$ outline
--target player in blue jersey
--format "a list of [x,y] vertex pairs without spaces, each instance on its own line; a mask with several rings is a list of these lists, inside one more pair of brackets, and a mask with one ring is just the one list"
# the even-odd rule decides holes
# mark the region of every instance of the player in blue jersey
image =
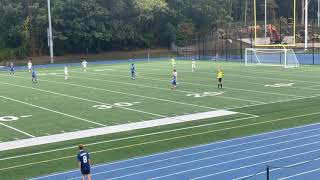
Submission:
[[136,65],[132,64],[130,69],[131,71],[131,79],[133,79],[134,81],[135,77],[135,66]]
[[13,62],[11,62],[10,65],[10,76],[14,76],[15,70]]
[[36,72],[34,68],[33,68],[31,73],[32,75],[32,81],[33,83],[37,83]]
[[81,143],[79,146],[79,151],[77,155],[77,159],[78,163],[82,176],[82,180],[85,180],[86,176],[88,180],[91,180],[90,171],[91,167],[91,163],[90,159],[89,154],[88,152],[84,151],[84,147]]
[[172,76],[172,90],[176,89],[177,87],[177,72],[174,68]]

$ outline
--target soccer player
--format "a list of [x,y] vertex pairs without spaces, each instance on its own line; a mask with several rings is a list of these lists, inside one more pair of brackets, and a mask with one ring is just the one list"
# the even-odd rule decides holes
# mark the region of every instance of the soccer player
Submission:
[[11,62],[10,65],[10,76],[14,76],[15,70],[13,62]]
[[219,88],[221,88],[222,90],[223,86],[222,83],[223,73],[221,69],[222,68],[219,68],[217,73],[218,87]]
[[176,89],[177,87],[177,72],[174,68],[172,76],[172,90]]
[[87,70],[87,64],[88,64],[86,60],[84,60],[81,64],[83,71],[86,72]]
[[32,68],[32,74],[31,72],[32,76],[32,81],[33,83],[37,83],[36,72],[34,68]]
[[131,79],[134,80],[135,78],[135,66],[136,65],[132,64],[130,69],[131,71]]
[[90,172],[91,166],[91,162],[89,157],[89,153],[85,151],[84,152],[84,147],[81,143],[79,146],[79,151],[77,155],[77,159],[78,163],[82,176],[82,180],[85,180],[86,176],[88,180],[91,180]]
[[27,64],[28,68],[28,71],[31,72],[32,70],[32,63],[31,59],[30,59]]
[[171,59],[171,62],[174,69],[176,67],[176,63],[175,59]]
[[68,67],[66,65],[64,68],[64,74],[65,80],[68,80],[68,73],[69,75],[68,71]]
[[193,58],[192,60],[192,72],[194,72],[196,68],[196,62]]

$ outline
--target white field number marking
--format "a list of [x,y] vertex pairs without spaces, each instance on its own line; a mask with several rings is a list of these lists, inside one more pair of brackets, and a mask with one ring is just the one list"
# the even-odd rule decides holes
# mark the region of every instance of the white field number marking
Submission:
[[134,106],[132,105],[137,104],[141,102],[135,102],[131,103],[125,102],[118,102],[120,103],[115,103],[111,105],[95,105],[92,107],[100,110],[104,110],[111,109],[115,107],[125,107]]
[[54,75],[58,75],[58,73],[40,73],[36,75],[41,76]]
[[33,116],[31,115],[26,115],[18,117],[14,116],[3,116],[1,117],[0,115],[0,121],[5,122],[15,121],[20,119],[21,118],[25,118]]
[[189,94],[186,96],[191,97],[199,98],[204,97],[217,96],[222,94],[225,92],[206,92],[202,93],[197,93]]
[[265,87],[277,87],[275,88],[282,87],[291,87],[295,84],[293,83],[287,83],[289,84],[281,83],[275,83],[277,84],[269,85],[265,85]]

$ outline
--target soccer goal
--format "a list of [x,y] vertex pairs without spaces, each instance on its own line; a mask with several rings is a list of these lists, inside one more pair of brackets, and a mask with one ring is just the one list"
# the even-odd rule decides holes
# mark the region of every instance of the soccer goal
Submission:
[[250,48],[246,48],[245,53],[245,66],[259,65],[268,66],[282,66],[285,68],[299,67],[299,62],[293,49],[268,49]]

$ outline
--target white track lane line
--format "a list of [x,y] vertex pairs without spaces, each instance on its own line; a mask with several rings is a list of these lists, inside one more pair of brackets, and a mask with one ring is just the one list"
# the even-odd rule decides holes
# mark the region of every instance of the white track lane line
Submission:
[[[267,173],[264,171],[259,173],[253,174],[252,174],[236,178],[232,179],[233,180],[242,180],[246,178],[248,178],[254,175],[256,176]],[[291,167],[299,165],[310,162],[310,160],[306,161],[304,161],[292,164],[287,165],[286,167]],[[284,168],[273,168],[268,171],[272,172],[277,171],[282,169]],[[315,159],[317,160],[313,160],[315,161],[319,161],[320,159]]]
[[297,174],[290,176],[284,177],[277,180],[282,180],[289,179],[303,175],[308,174],[315,172],[320,171],[320,168],[312,170]]
[[[241,158],[235,159],[229,161],[225,161],[223,162],[200,167],[177,172],[175,173],[165,175],[157,177],[151,178],[148,179],[151,180],[165,178],[171,176],[193,171],[207,168],[216,166],[230,163],[239,161],[253,158],[265,155],[281,152],[293,149],[295,149],[312,145],[320,143],[320,141],[316,141],[316,142],[309,143],[301,145],[289,147],[282,149],[280,149],[263,153],[253,155]],[[109,180],[116,179],[125,178],[123,177],[128,177],[140,174],[144,174],[150,172],[161,170],[178,166],[182,165],[189,164],[214,158],[233,154],[236,154],[236,152],[232,152],[234,153],[229,153],[222,155],[208,157],[191,161],[180,163],[153,169],[139,172],[137,172],[130,174],[113,178],[109,178]],[[312,152],[319,151],[320,151],[320,150],[315,150]],[[278,143],[277,143],[273,145],[280,144]],[[241,152],[245,152],[243,151],[238,151]],[[293,142],[295,141],[291,141],[289,142]],[[266,162],[262,162],[260,163],[264,163]],[[250,150],[245,150],[248,151]]]
[[[136,167],[148,165],[156,163],[160,163],[165,161],[172,160],[185,157],[197,155],[215,151],[220,150],[232,148],[236,147],[243,146],[256,143],[263,142],[265,141],[278,139],[295,135],[303,134],[309,132],[317,131],[320,130],[320,128],[316,129],[315,129],[304,131],[288,134],[274,137],[262,139],[261,140],[251,141],[243,143],[236,144],[218,148],[210,149],[209,149],[202,151],[192,153],[188,153],[183,155],[178,156],[174,156],[170,158],[162,159],[145,163],[142,163],[131,166],[124,167],[108,171],[102,171],[98,173],[91,174],[92,176],[102,174],[128,169]],[[76,179],[79,177],[74,177],[69,179]],[[259,148],[263,146],[258,146],[255,148]]]
[[250,167],[255,167],[253,166],[261,165],[272,162],[276,161],[290,158],[299,156],[313,153],[318,152],[320,151],[320,150],[316,149],[318,150],[314,150],[301,153],[295,154],[290,156],[286,156],[279,158],[270,160],[257,163],[248,165],[238,168],[231,169],[224,171],[218,172],[213,174],[209,174],[204,176],[198,177],[191,179],[192,180],[201,179],[205,178],[219,174],[222,174],[238,170],[243,169]]
[[[142,145],[155,143],[168,141],[171,140],[180,139],[194,136],[199,135],[207,134],[209,133],[218,132],[240,128],[253,126],[262,124],[266,124],[276,122],[302,117],[320,114],[320,112],[316,112],[318,113],[312,113],[296,116],[289,117],[271,120],[254,123],[236,126],[231,127],[227,128],[209,131],[202,132],[188,135],[175,137],[159,140],[152,141],[148,142],[130,145],[116,148],[103,150],[98,151],[94,152],[91,152],[91,154],[105,152],[112,150],[122,149],[124,148],[138,146]],[[29,166],[31,165],[45,163],[58,160],[63,159],[73,158],[75,156],[66,156],[68,157],[64,157],[36,162],[25,164],[9,167],[0,169],[0,171],[3,170],[12,169],[20,167]],[[236,119],[232,121],[236,121],[237,119]],[[241,118],[239,119],[240,121],[241,119]],[[251,118],[253,117],[248,117]]]

